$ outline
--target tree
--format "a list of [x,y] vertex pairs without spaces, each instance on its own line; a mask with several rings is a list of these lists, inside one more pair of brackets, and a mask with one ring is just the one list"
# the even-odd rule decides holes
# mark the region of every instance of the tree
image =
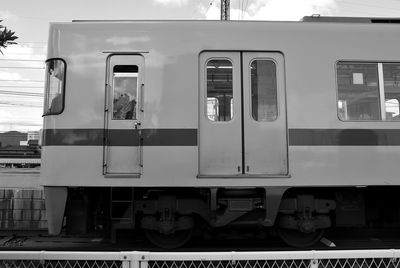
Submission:
[[[14,42],[18,37],[14,35],[16,33],[8,29],[4,26],[0,25],[0,52],[2,55],[3,53],[1,49],[4,48],[5,48],[9,45],[16,44],[18,43]],[[3,21],[1,20],[0,20],[1,23]]]

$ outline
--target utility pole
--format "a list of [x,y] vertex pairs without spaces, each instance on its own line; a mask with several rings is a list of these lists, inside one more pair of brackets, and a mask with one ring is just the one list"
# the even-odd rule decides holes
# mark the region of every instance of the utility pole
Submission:
[[230,20],[230,0],[221,0],[221,20]]

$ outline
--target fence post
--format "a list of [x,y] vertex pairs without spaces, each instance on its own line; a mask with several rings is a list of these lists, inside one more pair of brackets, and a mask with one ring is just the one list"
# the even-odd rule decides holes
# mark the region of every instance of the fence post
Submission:
[[130,257],[130,252],[121,252],[120,259],[122,263],[122,268],[130,268],[134,267],[132,265],[132,259],[133,259],[131,255]]
[[317,259],[313,259],[311,260],[310,261],[310,266],[308,267],[313,268],[318,268],[318,266],[319,260]]
[[140,261],[140,267],[137,268],[148,268],[148,261],[147,260],[144,260]]
[[129,266],[125,267],[124,265],[122,268],[146,268],[148,267],[148,263],[146,259],[145,261],[145,257],[143,254],[144,252],[133,251],[128,253],[125,255],[130,256],[126,259],[129,259]]
[[131,268],[131,260],[128,259],[126,255],[124,256],[123,257],[122,264],[122,268]]

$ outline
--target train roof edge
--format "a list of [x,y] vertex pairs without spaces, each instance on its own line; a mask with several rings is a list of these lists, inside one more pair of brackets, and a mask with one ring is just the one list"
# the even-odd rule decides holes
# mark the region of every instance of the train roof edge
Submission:
[[395,23],[400,24],[400,17],[396,18],[386,17],[348,17],[326,16],[321,16],[317,14],[310,16],[305,16],[299,21],[304,22],[313,22],[340,23]]
[[[305,16],[299,21],[286,21],[287,22],[314,22],[321,23],[319,22],[338,23],[396,23],[400,24],[400,17],[350,17],[328,16],[322,16],[318,14],[314,14],[310,16]],[[280,21],[270,20],[261,20],[257,21],[245,20],[231,20],[227,21],[213,20],[162,20],[158,19],[152,20],[131,20],[127,19],[115,20],[103,20],[99,19],[91,20],[77,19],[70,22],[77,23],[109,23],[142,22],[203,22],[219,22],[223,23],[240,22],[286,22],[284,20]]]

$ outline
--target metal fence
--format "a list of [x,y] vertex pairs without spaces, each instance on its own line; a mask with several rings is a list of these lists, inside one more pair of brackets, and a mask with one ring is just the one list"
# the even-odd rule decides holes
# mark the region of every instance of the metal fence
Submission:
[[128,260],[128,257],[122,253],[96,252],[43,252],[45,251],[37,252],[18,252],[0,252],[0,268],[134,268],[131,266],[132,260]]
[[142,252],[138,251],[128,252],[47,252],[43,251],[39,252],[0,252],[0,268],[396,268],[399,266],[400,250],[348,250],[344,251],[328,250],[326,251],[293,251],[259,252],[215,252],[211,253],[187,252],[162,253],[158,252]]

